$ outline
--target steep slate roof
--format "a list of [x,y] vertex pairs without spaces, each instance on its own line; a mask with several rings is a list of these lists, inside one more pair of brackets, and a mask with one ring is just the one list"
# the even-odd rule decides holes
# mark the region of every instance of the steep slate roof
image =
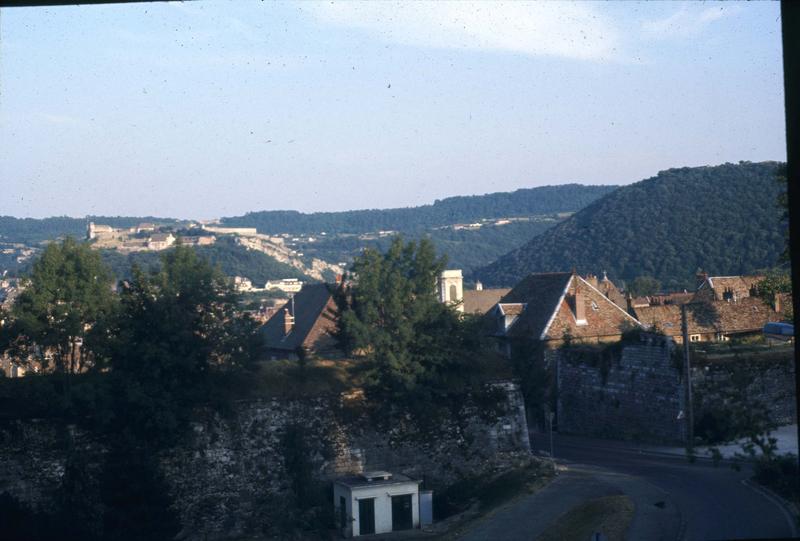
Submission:
[[[782,315],[758,298],[748,297],[735,302],[720,301],[686,303],[688,334],[734,333],[759,331],[768,322],[782,320]],[[645,325],[656,324],[666,335],[675,336],[681,335],[681,306],[674,304],[634,308],[637,318]]]
[[508,288],[502,289],[467,290],[463,292],[463,302],[464,312],[468,314],[476,314],[480,315],[485,314],[496,304],[499,302],[502,297],[512,290]]
[[170,233],[154,233],[156,234],[151,235],[149,239],[150,242],[165,242],[173,235]]
[[[517,321],[509,329],[507,335],[511,337],[532,337],[536,339],[560,339],[567,330],[575,338],[589,338],[619,335],[627,325],[639,325],[638,321],[600,291],[583,279],[572,273],[531,274],[518,284],[500,302],[505,303],[526,303],[527,305]],[[580,294],[585,310],[586,323],[580,325],[575,319],[575,305],[576,293]]]
[[528,303],[527,307],[512,328],[514,336],[541,336],[558,306],[559,302],[571,280],[573,273],[564,272],[560,273],[549,273],[531,274],[518,283],[510,292],[501,299],[501,303]]
[[294,325],[292,330],[288,335],[284,335],[284,318],[281,313],[284,309],[291,310],[291,300],[285,305],[261,327],[260,331],[265,349],[276,349],[294,351],[304,342],[314,325],[320,317],[334,317],[325,310],[332,300],[332,289],[327,283],[305,285],[300,292],[294,296]]

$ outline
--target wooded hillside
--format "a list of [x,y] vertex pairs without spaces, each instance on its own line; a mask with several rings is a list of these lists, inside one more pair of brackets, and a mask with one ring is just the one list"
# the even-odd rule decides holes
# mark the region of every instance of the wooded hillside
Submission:
[[529,273],[576,270],[581,273],[606,271],[614,280],[629,280],[642,275],[655,277],[667,288],[674,289],[693,286],[695,273],[700,267],[713,275],[732,275],[748,273],[774,265],[783,249],[783,227],[777,202],[779,194],[786,188],[776,179],[777,162],[741,163],[709,167],[682,168],[663,171],[656,176],[619,189],[596,201],[563,222],[535,237],[526,244],[476,272],[475,276],[490,286],[510,286]]

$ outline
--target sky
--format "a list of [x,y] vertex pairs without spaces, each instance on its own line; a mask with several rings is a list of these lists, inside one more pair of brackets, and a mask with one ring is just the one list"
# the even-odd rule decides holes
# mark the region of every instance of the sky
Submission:
[[0,9],[0,214],[20,217],[122,215],[207,219],[261,210],[293,209],[305,212],[414,206],[450,196],[477,194],[564,183],[629,184],[672,167],[786,159],[779,3],[775,2],[606,3],[354,2],[286,3],[201,1],[191,2]]

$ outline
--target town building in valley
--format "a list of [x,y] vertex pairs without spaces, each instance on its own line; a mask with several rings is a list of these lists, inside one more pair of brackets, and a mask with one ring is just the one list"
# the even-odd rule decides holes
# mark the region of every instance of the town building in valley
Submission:
[[307,285],[265,323],[260,329],[266,359],[298,359],[298,352],[302,351],[324,357],[338,357],[342,354],[333,335],[337,327],[338,310],[333,295],[334,285],[321,283]]
[[153,233],[149,238],[147,244],[147,248],[151,250],[158,251],[166,249],[173,245],[177,239],[170,233]]
[[273,289],[277,289],[287,293],[298,293],[303,287],[304,283],[298,279],[294,278],[285,278],[287,279],[271,280],[266,282],[264,289],[268,290]]

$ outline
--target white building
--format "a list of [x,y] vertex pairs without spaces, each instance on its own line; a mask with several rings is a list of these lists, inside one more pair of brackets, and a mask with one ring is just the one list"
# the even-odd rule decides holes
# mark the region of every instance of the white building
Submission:
[[237,291],[241,291],[245,292],[253,290],[252,281],[246,277],[236,276],[234,278],[234,286]]
[[267,281],[263,289],[277,289],[289,293],[297,293],[303,288],[303,282],[298,279],[292,279],[284,279],[272,281]]
[[456,309],[460,312],[464,313],[463,299],[464,301],[463,282],[462,270],[458,269],[456,270],[446,270],[442,272],[439,278],[439,297],[441,302],[451,304],[457,305]]
[[147,248],[151,250],[160,251],[168,248],[174,244],[176,239],[171,233],[155,233],[150,236],[147,243]]
[[[334,504],[337,522],[343,535],[349,537],[420,528],[420,483],[405,476],[382,471],[377,471],[341,479],[334,482]],[[423,500],[425,504],[422,515],[430,518],[432,493],[425,491]]]
[[113,237],[115,230],[111,226],[105,225],[96,224],[93,222],[89,222],[87,230],[87,239],[91,240],[102,237],[107,238]]

